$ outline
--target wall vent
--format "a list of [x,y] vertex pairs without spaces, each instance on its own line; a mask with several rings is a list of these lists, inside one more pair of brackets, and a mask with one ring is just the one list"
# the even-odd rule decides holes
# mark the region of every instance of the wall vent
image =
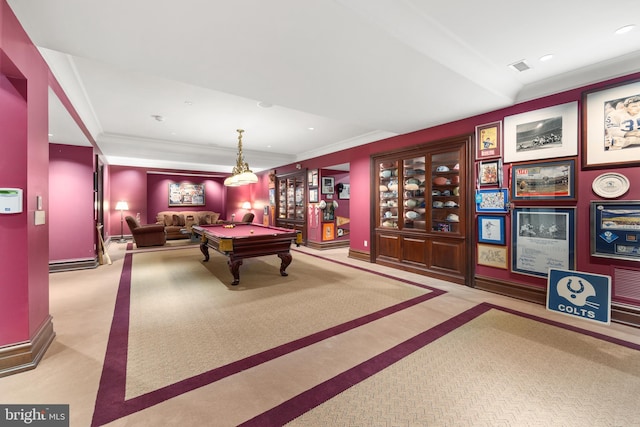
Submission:
[[640,271],[620,268],[614,268],[613,280],[614,290],[614,296],[626,298],[640,302]]

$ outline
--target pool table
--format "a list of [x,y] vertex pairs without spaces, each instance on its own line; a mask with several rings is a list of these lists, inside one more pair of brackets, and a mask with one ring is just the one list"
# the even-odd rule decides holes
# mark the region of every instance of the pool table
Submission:
[[299,246],[302,241],[302,236],[300,232],[295,230],[250,223],[236,223],[232,224],[201,225],[192,227],[193,233],[200,237],[200,249],[205,257],[204,262],[209,261],[209,247],[228,257],[228,265],[234,279],[231,285],[235,286],[239,284],[239,269],[242,264],[243,259],[268,255],[277,255],[281,260],[280,273],[283,277],[288,275],[285,270],[292,260],[290,248],[292,242]]

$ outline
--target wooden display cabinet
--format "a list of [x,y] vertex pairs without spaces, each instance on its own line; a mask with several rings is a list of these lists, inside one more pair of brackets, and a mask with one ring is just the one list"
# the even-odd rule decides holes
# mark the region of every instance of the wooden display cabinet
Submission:
[[306,169],[293,173],[276,176],[276,208],[275,225],[279,227],[294,229],[302,233],[303,245],[307,242],[306,223]]
[[473,239],[468,238],[468,233],[472,228],[470,221],[473,216],[469,210],[473,205],[467,201],[468,195],[473,194],[473,187],[468,184],[471,176],[470,157],[471,137],[462,137],[372,156],[373,185],[372,198],[375,204],[373,211],[372,262],[436,277],[462,284],[470,283],[471,271],[471,244]]

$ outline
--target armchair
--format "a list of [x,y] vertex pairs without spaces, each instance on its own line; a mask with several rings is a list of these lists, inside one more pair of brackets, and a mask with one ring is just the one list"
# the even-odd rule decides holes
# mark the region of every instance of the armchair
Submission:
[[243,217],[240,222],[245,223],[249,223],[253,222],[255,216],[254,213],[246,213]]
[[131,231],[136,247],[161,246],[165,245],[166,239],[165,229],[163,225],[152,224],[146,225],[140,225],[136,219],[131,216],[127,216],[126,221],[128,226]]
[[246,213],[240,221],[218,221],[218,223],[226,224],[243,223],[252,223],[255,217],[254,213]]

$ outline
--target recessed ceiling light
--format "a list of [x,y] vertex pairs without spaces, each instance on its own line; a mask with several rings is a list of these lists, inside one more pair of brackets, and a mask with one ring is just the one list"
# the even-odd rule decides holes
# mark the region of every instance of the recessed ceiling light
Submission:
[[269,108],[273,107],[273,104],[267,102],[261,101],[257,103],[258,106],[262,108]]
[[631,25],[627,25],[620,28],[615,31],[615,34],[620,35],[620,34],[624,34],[631,31],[635,28],[635,24],[629,24]]
[[553,55],[551,54],[546,54],[539,58],[539,60],[543,62],[551,60],[553,57]]
[[313,127],[308,127],[308,130],[312,131],[316,129]]
[[187,100],[183,102],[185,103],[185,104],[190,106],[194,104],[192,103],[194,102]]

